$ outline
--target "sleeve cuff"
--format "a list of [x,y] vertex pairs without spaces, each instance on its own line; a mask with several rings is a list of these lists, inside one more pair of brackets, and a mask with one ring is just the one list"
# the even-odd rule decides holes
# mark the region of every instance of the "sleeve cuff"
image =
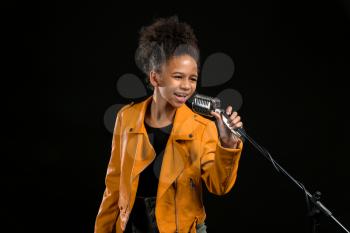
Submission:
[[232,152],[236,153],[242,151],[243,146],[243,142],[241,141],[239,144],[238,148],[231,148],[223,147],[221,144],[220,140],[218,140],[217,148],[221,151],[225,153],[225,152],[228,153],[226,152],[232,153]]

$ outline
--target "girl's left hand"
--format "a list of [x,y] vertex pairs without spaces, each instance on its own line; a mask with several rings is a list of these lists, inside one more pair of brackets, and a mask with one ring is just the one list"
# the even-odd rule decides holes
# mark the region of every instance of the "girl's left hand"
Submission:
[[[223,121],[220,114],[212,111],[211,113],[216,119],[218,127],[220,137],[220,141],[222,146],[228,148],[238,148],[238,146],[241,141],[241,139],[231,132],[226,126]],[[226,107],[226,114],[230,116],[228,120],[229,123],[231,127],[235,128],[239,128],[243,127],[243,123],[241,122],[241,118],[238,114],[237,112],[231,112],[233,111],[231,106]]]

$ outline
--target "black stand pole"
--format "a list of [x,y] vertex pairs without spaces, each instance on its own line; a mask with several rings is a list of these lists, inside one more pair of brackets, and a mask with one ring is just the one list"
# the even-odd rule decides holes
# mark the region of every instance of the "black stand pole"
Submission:
[[[320,223],[320,210],[317,208],[316,208],[314,204],[310,205],[309,199],[307,195],[306,198],[307,208],[308,212],[307,215],[310,219],[310,232],[315,233],[316,233],[316,228]],[[321,197],[321,193],[318,191],[316,191],[313,196],[313,198],[316,200],[314,201],[319,201]]]
[[305,188],[303,184],[295,179],[275,161],[267,150],[261,146],[250,137],[242,128],[234,129],[228,126],[227,118],[228,120],[229,118],[225,112],[226,111],[220,111],[224,122],[231,130],[234,134],[247,140],[268,160],[272,163],[276,170],[286,176],[295,183],[298,187],[304,191],[308,209],[308,215],[311,219],[311,233],[315,233],[317,225],[319,225],[319,218],[320,212],[324,213],[327,216],[333,219],[345,232],[350,233],[332,214],[320,201],[321,194],[318,190],[315,194],[311,195],[309,191]]

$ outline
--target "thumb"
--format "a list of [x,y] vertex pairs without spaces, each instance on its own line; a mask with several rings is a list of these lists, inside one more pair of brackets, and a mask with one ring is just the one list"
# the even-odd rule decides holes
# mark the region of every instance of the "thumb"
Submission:
[[215,117],[217,119],[215,120],[221,121],[222,119],[220,114],[216,112],[212,111],[211,110],[211,115]]

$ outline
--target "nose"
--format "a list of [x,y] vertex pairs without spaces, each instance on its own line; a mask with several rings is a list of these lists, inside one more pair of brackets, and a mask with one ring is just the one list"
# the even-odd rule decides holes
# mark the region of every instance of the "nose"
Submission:
[[190,81],[188,79],[184,78],[181,82],[180,84],[180,88],[185,90],[189,90],[191,88]]

